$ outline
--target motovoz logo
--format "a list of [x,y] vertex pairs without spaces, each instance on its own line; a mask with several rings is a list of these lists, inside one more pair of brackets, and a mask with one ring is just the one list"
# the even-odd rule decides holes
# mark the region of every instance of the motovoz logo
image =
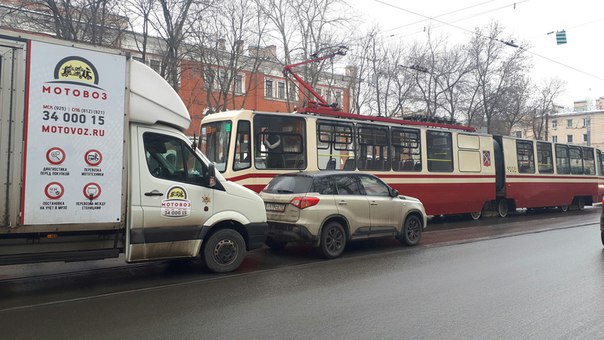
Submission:
[[[103,100],[107,100],[107,95],[106,91],[98,86],[99,82],[99,74],[95,66],[88,60],[84,58],[76,56],[70,56],[64,58],[56,64],[53,75],[54,80],[46,82],[42,85],[42,93],[70,96],[71,97],[79,97],[88,99]],[[90,87],[90,89],[81,89],[80,86]]]

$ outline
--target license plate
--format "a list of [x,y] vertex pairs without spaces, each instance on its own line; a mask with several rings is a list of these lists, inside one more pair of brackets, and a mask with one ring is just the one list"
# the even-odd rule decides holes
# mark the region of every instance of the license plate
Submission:
[[271,211],[282,212],[285,210],[285,204],[275,203],[265,203],[265,207],[267,211]]

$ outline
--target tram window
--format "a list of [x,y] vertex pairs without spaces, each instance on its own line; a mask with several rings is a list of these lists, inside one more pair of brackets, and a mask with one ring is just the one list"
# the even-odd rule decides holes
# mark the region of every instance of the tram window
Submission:
[[439,131],[426,131],[427,142],[428,170],[432,172],[453,172],[453,153],[451,133]]
[[538,167],[539,173],[553,173],[552,145],[549,143],[541,142],[537,142],[537,153]]
[[556,165],[557,173],[560,174],[570,174],[570,163],[568,151],[568,146],[562,145],[557,145],[555,146],[556,158]]
[[235,150],[233,168],[235,170],[239,170],[246,169],[251,167],[250,136],[250,121],[241,120],[238,124],[236,138]]
[[306,160],[305,145],[305,122],[304,118],[267,115],[259,115],[254,116],[254,161],[257,169],[305,169],[307,164]]
[[598,166],[599,172],[598,176],[604,176],[604,160],[602,156],[602,152],[600,150],[596,149],[597,151]]
[[596,174],[595,169],[595,162],[594,158],[593,149],[584,147],[582,150],[583,156],[583,160],[584,174],[589,175],[594,175]]
[[201,150],[211,162],[214,162],[216,170],[223,172],[227,169],[226,163],[228,158],[228,153],[230,145],[232,122],[230,121],[220,121],[202,125],[200,134]]
[[584,173],[583,166],[583,162],[582,151],[580,147],[574,147],[572,145],[569,149],[570,171],[571,174],[582,174]]
[[535,173],[535,168],[533,150],[533,143],[529,141],[517,141],[516,150],[517,148],[517,155],[518,167],[519,173]]
[[415,129],[391,128],[391,135],[392,161],[392,169],[395,171],[421,171],[422,167],[421,157],[420,136],[419,130]]
[[388,128],[380,126],[358,125],[357,130],[358,146],[357,153],[358,155],[357,166],[359,170],[390,170],[388,134]]
[[332,121],[318,121],[317,126],[317,156],[318,168],[321,170],[355,170],[354,138],[352,124],[334,122]]

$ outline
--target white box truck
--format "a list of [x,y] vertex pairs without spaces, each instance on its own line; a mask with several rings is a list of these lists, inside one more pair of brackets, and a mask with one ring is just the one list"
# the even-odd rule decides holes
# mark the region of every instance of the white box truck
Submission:
[[237,269],[248,250],[260,247],[264,243],[267,225],[263,201],[257,194],[225,179],[183,133],[190,123],[189,113],[181,99],[165,80],[150,68],[119,51],[75,44],[55,39],[0,30],[0,264],[87,260],[117,257],[123,252],[127,262],[200,256],[212,272],[227,272]]

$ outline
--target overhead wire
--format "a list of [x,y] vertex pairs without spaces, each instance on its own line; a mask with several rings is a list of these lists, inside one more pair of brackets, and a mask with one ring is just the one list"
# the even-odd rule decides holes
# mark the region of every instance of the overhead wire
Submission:
[[[481,36],[484,38],[487,38],[522,50],[537,57],[544,59],[564,67],[580,73],[585,75],[599,80],[604,81],[604,78],[579,69],[577,68],[542,55],[521,46],[514,45],[504,41],[485,36]],[[381,0],[374,0],[374,1],[393,8],[415,15],[428,19],[433,20],[444,25],[449,26],[468,33],[473,34],[478,34],[475,32],[467,29],[432,17],[429,17],[420,13],[410,10],[401,7]]]

